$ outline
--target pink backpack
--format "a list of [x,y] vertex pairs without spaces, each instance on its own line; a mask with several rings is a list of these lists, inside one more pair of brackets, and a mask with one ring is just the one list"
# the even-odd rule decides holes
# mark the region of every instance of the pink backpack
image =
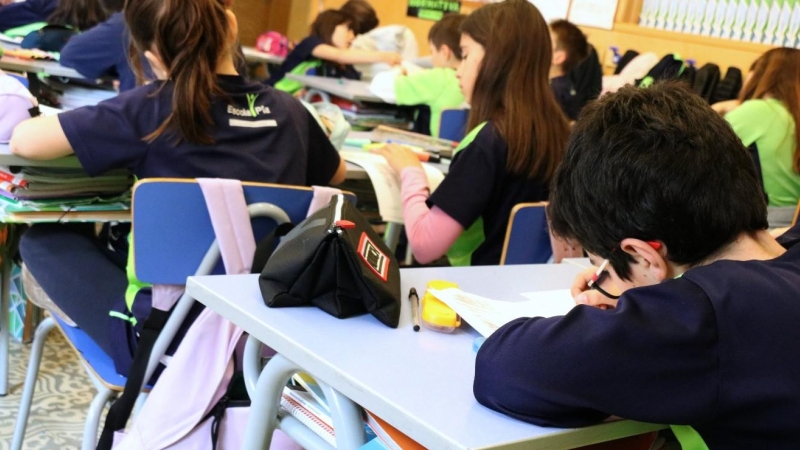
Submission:
[[261,51],[275,56],[286,57],[289,51],[289,39],[285,36],[276,31],[269,31],[260,35],[257,39],[256,48]]

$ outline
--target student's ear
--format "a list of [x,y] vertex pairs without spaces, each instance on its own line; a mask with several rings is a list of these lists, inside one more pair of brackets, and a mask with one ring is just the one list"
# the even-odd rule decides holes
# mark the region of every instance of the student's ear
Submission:
[[553,66],[561,67],[564,62],[565,62],[566,58],[566,52],[563,50],[554,50],[553,52],[552,63]]
[[232,44],[236,42],[238,38],[238,21],[234,13],[229,9],[225,11],[229,26],[229,34],[228,38],[230,43]]
[[447,45],[446,44],[442,44],[438,50],[442,55],[446,61],[449,61],[453,56],[453,52],[451,48]]
[[158,80],[165,80],[169,78],[168,70],[155,49],[144,52],[144,55],[148,62],[151,68],[153,73]]
[[660,242],[655,249],[652,244],[642,240],[631,238],[626,238],[620,242],[620,248],[634,259],[634,263],[631,265],[634,277],[639,285],[648,285],[660,283],[670,276],[670,266],[664,255],[666,255],[666,249]]

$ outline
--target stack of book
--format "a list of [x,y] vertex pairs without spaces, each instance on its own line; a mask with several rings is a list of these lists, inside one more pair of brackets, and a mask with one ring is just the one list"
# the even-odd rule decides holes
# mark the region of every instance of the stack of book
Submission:
[[331,95],[330,102],[340,107],[345,119],[349,123],[355,128],[360,129],[372,129],[380,125],[386,125],[407,130],[412,126],[412,122],[403,114],[400,113],[397,106],[387,104],[354,102],[338,97]]
[[58,219],[69,213],[72,219],[93,220],[99,218],[108,219],[117,214],[119,220],[127,220],[130,200],[130,189],[134,181],[132,176],[124,171],[118,171],[91,178],[81,168],[25,167],[19,170],[0,165],[0,217],[7,222],[22,221],[26,222]]

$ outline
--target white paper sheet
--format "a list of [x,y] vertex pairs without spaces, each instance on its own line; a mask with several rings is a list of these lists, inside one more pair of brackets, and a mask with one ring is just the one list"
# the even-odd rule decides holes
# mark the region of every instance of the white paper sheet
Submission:
[[581,25],[611,30],[613,28],[614,20],[618,4],[618,0],[573,0],[569,13],[569,21],[577,25]]
[[[364,151],[341,151],[339,155],[348,162],[361,166],[366,171],[375,190],[381,217],[385,222],[403,223],[402,208],[402,202],[400,192],[400,179],[382,156]],[[444,178],[443,173],[438,169],[424,162],[422,166],[426,173],[431,193],[437,188]]]
[[431,289],[427,291],[446,304],[460,315],[462,319],[468,323],[483,336],[487,337],[504,324],[521,317],[550,317],[564,315],[570,311],[575,305],[568,289],[525,293],[520,294],[529,299],[524,301],[504,301],[494,300],[468,293],[455,288],[440,290]]
[[560,0],[556,1],[550,0],[529,0],[529,2],[535,5],[545,19],[545,21],[549,23],[554,20],[567,18],[567,17],[571,2],[568,0]]

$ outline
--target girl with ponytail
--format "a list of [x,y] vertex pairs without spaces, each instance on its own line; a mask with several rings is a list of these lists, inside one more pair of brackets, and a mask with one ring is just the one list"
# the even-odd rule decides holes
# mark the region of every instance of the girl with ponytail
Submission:
[[[135,67],[143,54],[157,79],[99,104],[21,123],[15,130],[10,145],[14,153],[32,159],[50,159],[75,154],[89,175],[98,175],[115,168],[127,168],[139,179],[151,177],[197,178],[214,177],[297,185],[337,184],[345,179],[345,164],[311,115],[295,98],[259,83],[250,83],[236,73],[233,62],[238,22],[223,0],[128,0],[123,11],[130,31]],[[114,243],[102,242],[92,233],[62,224],[40,224],[29,228],[19,248],[29,270],[53,301],[113,358],[120,374],[127,374],[139,329],[150,309],[150,291],[126,277],[127,239]]]

